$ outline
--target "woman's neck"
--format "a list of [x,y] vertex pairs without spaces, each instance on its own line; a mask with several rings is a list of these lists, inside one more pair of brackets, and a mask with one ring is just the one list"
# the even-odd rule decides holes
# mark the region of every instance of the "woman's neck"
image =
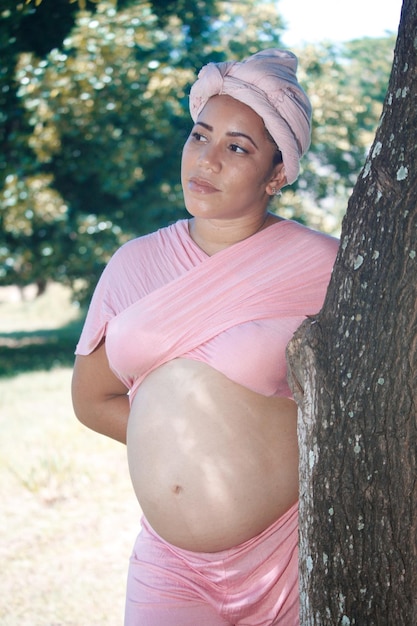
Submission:
[[213,220],[201,218],[193,218],[189,220],[189,233],[194,242],[205,252],[210,256],[232,245],[250,237],[266,228],[273,223],[282,219],[266,211],[265,214],[255,219],[245,220],[240,221],[236,220]]

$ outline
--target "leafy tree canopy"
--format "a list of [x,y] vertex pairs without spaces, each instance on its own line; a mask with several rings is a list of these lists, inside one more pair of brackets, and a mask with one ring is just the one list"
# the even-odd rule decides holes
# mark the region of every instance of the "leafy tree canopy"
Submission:
[[301,82],[305,85],[313,105],[313,122],[311,147],[303,161],[303,171],[298,183],[296,196],[289,194],[287,200],[296,205],[299,218],[306,217],[310,224],[326,231],[338,232],[343,214],[357,177],[373,139],[380,115],[387,88],[395,43],[394,35],[381,38],[364,38],[341,45],[327,44],[305,46],[299,53],[301,61],[299,74]]
[[[53,279],[74,284],[94,284],[102,267],[116,247],[127,238],[141,234],[184,215],[179,173],[181,148],[190,128],[187,93],[198,69],[209,60],[239,59],[266,47],[279,46],[283,26],[275,2],[189,2],[111,1],[87,2],[85,11],[66,0],[43,0],[38,7],[33,3],[17,5],[10,0],[6,11],[7,35],[0,42],[9,55],[9,63],[2,62],[6,99],[0,129],[4,159],[0,165],[5,181],[0,192],[2,237],[0,241],[0,283],[23,283]],[[300,77],[315,108],[312,147],[304,162],[301,180],[284,194],[280,212],[327,230],[338,229],[340,215],[372,137],[382,105],[391,62],[394,38],[384,38],[375,45],[375,40],[360,40],[340,49],[329,45],[309,47],[299,51]],[[44,23],[47,34],[42,40],[28,26]],[[48,28],[62,15],[61,28],[49,33]],[[54,6],[48,23],[46,7]]]

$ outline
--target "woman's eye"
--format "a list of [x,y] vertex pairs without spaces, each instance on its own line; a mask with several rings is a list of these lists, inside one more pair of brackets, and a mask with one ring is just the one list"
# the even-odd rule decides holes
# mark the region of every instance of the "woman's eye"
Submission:
[[206,138],[201,133],[194,131],[192,134],[193,139],[198,142],[205,141],[206,141]]
[[239,154],[246,154],[249,152],[236,144],[231,144],[230,149],[234,152],[238,153]]

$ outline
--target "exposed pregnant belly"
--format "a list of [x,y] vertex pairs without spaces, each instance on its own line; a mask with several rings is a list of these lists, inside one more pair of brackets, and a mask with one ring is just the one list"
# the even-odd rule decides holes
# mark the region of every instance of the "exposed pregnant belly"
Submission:
[[157,533],[171,543],[188,550],[209,552],[222,550],[238,544],[256,535],[281,516],[298,498],[298,455],[296,425],[296,405],[286,398],[267,398],[238,385],[204,363],[178,358],[152,372],[141,385],[132,404],[128,427],[128,460],[133,485],[143,512]]

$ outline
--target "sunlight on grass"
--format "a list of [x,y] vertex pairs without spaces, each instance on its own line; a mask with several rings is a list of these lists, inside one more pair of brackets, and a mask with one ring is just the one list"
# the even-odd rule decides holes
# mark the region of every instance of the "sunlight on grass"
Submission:
[[[35,370],[0,378],[0,494],[2,505],[0,520],[2,574],[0,578],[0,623],[4,626],[115,626],[123,624],[123,606],[128,558],[139,527],[140,512],[129,479],[124,446],[86,429],[74,418],[70,398],[71,368],[54,366],[50,371]],[[64,296],[60,302],[55,289],[40,302],[7,303],[10,314],[6,323],[15,331],[26,331],[30,328],[51,327],[52,322],[66,324],[73,314]]]
[[51,284],[43,295],[36,298],[33,289],[27,288],[24,299],[19,299],[19,289],[11,287],[0,288],[0,376],[13,376],[19,373],[40,370],[50,370],[57,367],[72,366],[74,349],[80,332],[85,312],[80,310],[72,301],[69,290],[57,284]]
[[35,330],[59,328],[78,318],[80,312],[78,306],[71,302],[71,295],[69,290],[61,285],[52,283],[47,289],[45,293],[38,298],[34,298],[34,292],[32,288],[27,288],[25,299],[20,301],[20,292],[16,287],[0,288],[0,313],[1,317],[0,332],[31,331]]

